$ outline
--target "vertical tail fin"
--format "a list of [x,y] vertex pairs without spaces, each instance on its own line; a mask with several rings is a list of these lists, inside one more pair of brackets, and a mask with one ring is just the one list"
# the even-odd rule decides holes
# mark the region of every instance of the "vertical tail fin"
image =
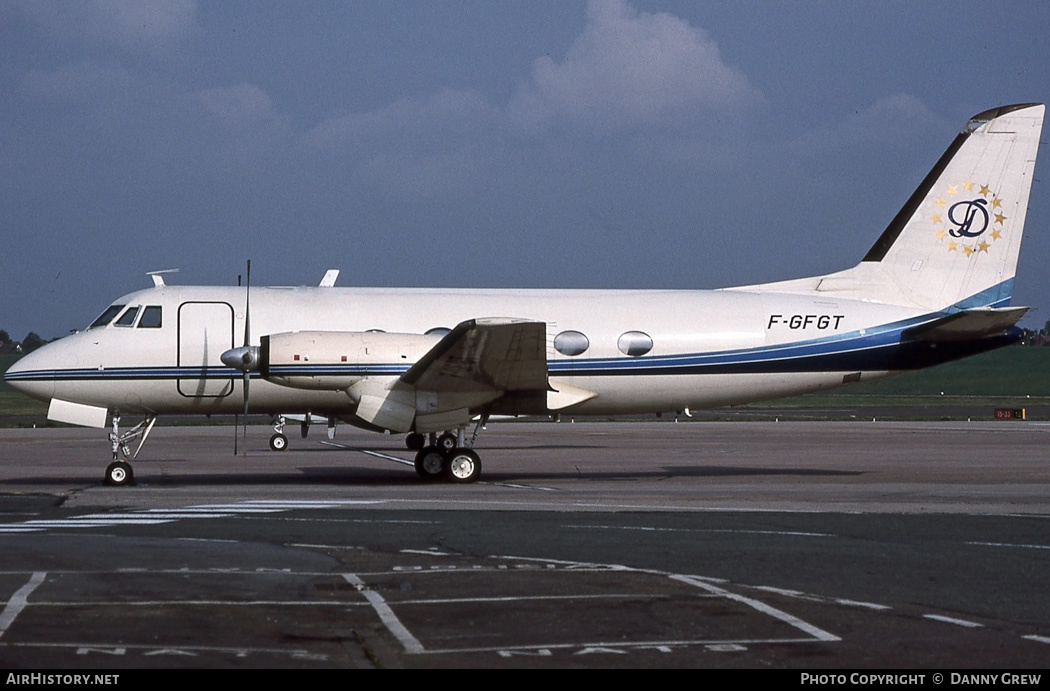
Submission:
[[899,305],[935,312],[1009,305],[1012,291],[1045,109],[1043,104],[1023,104],[992,109],[974,116],[918,187],[857,267],[827,275],[737,288],[744,291],[815,294]]
[[[861,262],[851,273],[864,284],[863,298],[912,305],[933,310],[1008,305],[1019,252],[1045,108],[1042,104],[1025,104],[997,108],[974,115]],[[826,276],[816,290],[831,290],[845,275]]]

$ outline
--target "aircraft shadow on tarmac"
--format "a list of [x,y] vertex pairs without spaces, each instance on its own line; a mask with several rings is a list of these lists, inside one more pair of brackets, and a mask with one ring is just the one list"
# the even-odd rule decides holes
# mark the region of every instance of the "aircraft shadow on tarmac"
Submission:
[[[419,479],[410,467],[371,468],[359,466],[285,468],[271,472],[252,471],[211,473],[159,471],[151,474],[148,462],[139,464],[133,487],[168,487],[192,485],[207,486],[286,486],[293,485],[374,486],[402,487],[416,485],[428,487],[455,487],[445,482],[426,482]],[[844,477],[865,475],[865,471],[852,471],[824,469],[715,466],[711,465],[689,466],[678,465],[644,470],[582,470],[572,467],[556,471],[545,470],[508,472],[489,469],[482,484],[516,483],[571,480],[580,481],[621,481],[664,480],[672,478],[735,477]],[[104,483],[94,472],[41,478],[9,478],[0,482],[0,492],[6,487],[36,486],[41,487],[99,486]],[[117,492],[124,488],[113,488]]]

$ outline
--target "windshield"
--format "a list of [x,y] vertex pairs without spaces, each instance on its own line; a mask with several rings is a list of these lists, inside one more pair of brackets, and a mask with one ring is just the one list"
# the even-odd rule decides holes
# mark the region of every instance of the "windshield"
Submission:
[[115,326],[125,326],[129,327],[132,326],[139,310],[139,306],[132,306],[116,321]]
[[109,306],[88,328],[89,329],[106,325],[110,323],[123,309],[126,305],[120,304]]

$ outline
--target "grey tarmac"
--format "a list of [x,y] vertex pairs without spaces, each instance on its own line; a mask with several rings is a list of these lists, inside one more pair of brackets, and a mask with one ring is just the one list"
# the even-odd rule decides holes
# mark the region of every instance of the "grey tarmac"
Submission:
[[0,429],[0,667],[121,669],[148,667],[441,667],[1012,668],[1044,667],[1050,656],[1050,607],[1043,584],[1050,561],[1050,424],[1030,421],[951,423],[573,422],[493,422],[478,438],[484,480],[469,486],[424,483],[417,478],[401,440],[341,427],[330,443],[321,427],[280,453],[267,449],[268,427],[249,427],[246,454],[233,455],[232,427],[158,427],[135,463],[136,485],[117,489],[101,484],[108,453],[104,432],[80,429]]

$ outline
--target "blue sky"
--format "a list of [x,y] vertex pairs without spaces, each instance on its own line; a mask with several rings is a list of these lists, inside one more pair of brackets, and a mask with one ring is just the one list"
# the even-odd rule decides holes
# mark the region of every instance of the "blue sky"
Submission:
[[[32,329],[49,338],[85,326],[115,297],[150,284],[146,271],[179,268],[169,283],[233,284],[251,257],[255,284],[313,285],[329,267],[341,269],[340,285],[493,287],[710,288],[791,278],[843,269],[858,261],[971,115],[1001,104],[1050,101],[1050,7],[1044,2],[800,2],[554,1],[194,2],[190,0],[0,0],[0,230],[5,241],[0,270],[0,326],[17,339]],[[1050,194],[1045,147],[1036,174],[1014,302],[1037,308],[1022,324],[1039,328],[1050,316],[1045,274],[1050,263]]]

